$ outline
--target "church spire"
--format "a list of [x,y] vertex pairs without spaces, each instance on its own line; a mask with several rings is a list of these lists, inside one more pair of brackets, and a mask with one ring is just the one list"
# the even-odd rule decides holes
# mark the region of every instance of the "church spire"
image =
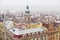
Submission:
[[27,0],[27,4],[25,13],[30,14],[28,3],[28,0]]
[[26,9],[29,10],[28,1],[29,0],[27,0],[27,4]]
[[26,9],[29,10],[29,6],[27,5]]

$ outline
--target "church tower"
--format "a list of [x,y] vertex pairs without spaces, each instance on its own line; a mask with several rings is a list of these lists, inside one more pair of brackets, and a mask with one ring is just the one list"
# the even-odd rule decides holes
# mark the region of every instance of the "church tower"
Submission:
[[31,21],[31,16],[28,4],[26,7],[25,14],[25,21],[26,23],[30,23]]

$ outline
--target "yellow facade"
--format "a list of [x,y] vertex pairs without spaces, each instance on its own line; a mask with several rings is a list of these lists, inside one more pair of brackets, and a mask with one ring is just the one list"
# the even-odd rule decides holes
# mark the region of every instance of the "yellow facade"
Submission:
[[3,35],[4,31],[3,26],[3,22],[0,22],[0,40],[3,40],[4,38],[4,33]]
[[60,26],[58,27],[59,33],[60,35]]
[[4,27],[3,26],[3,22],[0,22],[0,28]]
[[28,29],[33,28],[38,28],[42,27],[42,23],[37,23],[33,24],[27,24],[26,26]]
[[59,40],[60,38],[60,25],[58,28],[58,34],[59,32],[58,36],[59,34]]
[[3,22],[0,22],[0,29],[3,33],[4,32],[3,27]]

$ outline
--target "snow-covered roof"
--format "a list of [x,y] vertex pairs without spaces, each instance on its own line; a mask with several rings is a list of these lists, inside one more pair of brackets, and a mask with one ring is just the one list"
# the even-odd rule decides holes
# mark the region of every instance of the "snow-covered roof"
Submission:
[[[39,32],[40,31],[41,32],[46,30],[42,27],[41,28],[37,28],[29,29],[25,29],[25,30],[14,28],[9,30],[10,32],[16,35],[20,35],[30,33]],[[14,29],[15,31],[12,30]]]
[[55,21],[55,23],[60,23],[60,21]]
[[4,22],[4,28],[5,26],[8,30],[9,26],[12,26],[10,25],[14,22],[12,21],[8,21],[10,20]]

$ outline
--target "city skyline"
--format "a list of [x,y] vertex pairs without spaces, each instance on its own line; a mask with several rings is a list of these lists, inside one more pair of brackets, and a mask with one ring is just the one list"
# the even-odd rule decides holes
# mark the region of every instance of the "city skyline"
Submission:
[[[28,4],[31,11],[60,11],[60,2],[59,4],[60,1],[58,0],[28,0]],[[0,11],[12,10],[15,11],[21,11],[26,10],[27,2],[27,0],[0,0]]]

